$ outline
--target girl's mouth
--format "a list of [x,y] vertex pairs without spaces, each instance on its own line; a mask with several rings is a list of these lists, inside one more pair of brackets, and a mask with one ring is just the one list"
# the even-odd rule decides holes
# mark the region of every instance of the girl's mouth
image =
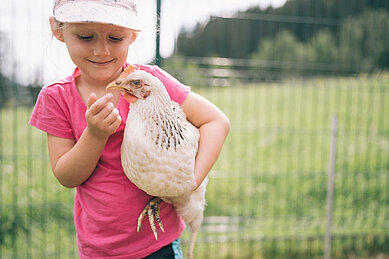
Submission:
[[99,61],[87,60],[93,64],[100,66],[103,66],[111,63],[112,61],[113,63],[113,60],[103,61]]

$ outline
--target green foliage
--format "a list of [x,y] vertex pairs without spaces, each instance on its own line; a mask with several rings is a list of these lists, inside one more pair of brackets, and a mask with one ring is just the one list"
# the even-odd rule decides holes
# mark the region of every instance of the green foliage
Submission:
[[371,68],[376,67],[389,68],[389,43],[389,36],[388,32],[389,28],[389,12],[382,10],[375,11],[369,10],[359,16],[346,20],[342,25],[340,30],[339,51],[341,58],[341,62],[358,65],[357,64]]
[[319,31],[309,42],[305,43],[299,41],[289,30],[283,30],[274,39],[268,38],[264,39],[259,46],[257,51],[252,54],[251,59],[254,65],[259,60],[273,63],[274,68],[283,73],[304,74],[312,74],[334,70],[330,64],[338,62],[336,42],[332,34],[328,30]]
[[41,89],[41,86],[36,83],[28,86],[22,85],[4,76],[0,73],[0,108],[14,105],[15,103],[20,106],[24,105],[30,106],[35,103],[36,100]]
[[9,209],[4,209],[0,215],[0,247],[4,245],[5,245],[7,241],[9,246],[12,238],[21,233],[27,234],[29,231],[28,225],[26,221],[22,216],[22,215],[17,213],[13,213],[12,208],[7,208]]
[[200,67],[200,65],[194,62],[187,62],[186,58],[181,56],[175,55],[168,60],[165,64],[164,69],[166,70],[176,78],[183,82],[187,85],[194,86],[203,86],[207,84],[206,79],[202,73]]
[[274,39],[270,38],[263,39],[259,45],[257,51],[252,54],[251,59],[254,61],[258,60],[273,61],[291,62],[287,67],[280,65],[280,71],[290,73],[291,69],[295,70],[312,72],[313,67],[315,73],[322,72],[335,72],[339,73],[346,72],[370,72],[374,69],[379,67],[384,68],[389,67],[389,58],[386,53],[389,53],[389,35],[387,32],[389,25],[389,14],[385,11],[381,10],[379,11],[368,11],[359,17],[348,19],[341,27],[339,41],[330,30],[319,30],[310,40],[305,43],[299,40],[289,31],[285,30],[278,33]]
[[10,80],[9,80],[0,73],[0,108],[4,106],[6,106],[5,105],[12,95],[12,91],[11,93],[12,88],[12,84]]
[[[296,62],[304,67],[312,68],[311,64],[302,64],[302,62],[311,63],[328,64],[329,69],[318,66],[314,67],[325,73],[338,71],[351,73],[360,72],[370,72],[376,69],[387,69],[389,65],[388,29],[389,25],[389,1],[348,1],[348,5],[341,5],[335,0],[325,1],[292,0],[287,2],[282,8],[262,10],[258,8],[249,9],[245,12],[235,14],[232,19],[220,18],[213,18],[206,24],[199,24],[193,32],[182,32],[177,39],[176,53],[185,56],[215,56],[231,58],[251,58],[255,60],[281,60],[285,62]],[[285,67],[280,70],[285,72]],[[289,64],[286,70],[289,71]]]
[[268,38],[264,39],[261,43],[258,51],[254,53],[251,57],[252,60],[266,60],[270,61],[293,62],[306,62],[313,61],[314,52],[306,48],[305,44],[299,41],[291,32],[285,30],[276,35],[275,39]]
[[306,60],[321,63],[335,63],[338,61],[337,56],[338,51],[337,50],[336,40],[334,36],[330,31],[325,29],[320,31],[308,42],[306,52],[312,52],[312,58]]

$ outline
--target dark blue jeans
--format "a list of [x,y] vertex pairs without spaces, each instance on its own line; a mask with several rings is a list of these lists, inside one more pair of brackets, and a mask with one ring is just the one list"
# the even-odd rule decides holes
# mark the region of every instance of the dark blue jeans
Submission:
[[183,258],[182,253],[180,246],[180,239],[177,239],[170,244],[166,246],[163,247],[157,251],[144,258],[145,259],[181,259]]

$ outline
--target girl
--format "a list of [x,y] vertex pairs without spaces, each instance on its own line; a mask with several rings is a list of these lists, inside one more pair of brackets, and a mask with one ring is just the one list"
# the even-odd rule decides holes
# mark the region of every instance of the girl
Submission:
[[[49,155],[53,173],[63,186],[76,189],[74,209],[74,217],[80,258],[157,258],[180,258],[179,237],[186,224],[179,218],[171,205],[162,202],[160,206],[161,217],[168,232],[162,233],[157,242],[149,227],[143,227],[138,234],[136,230],[138,216],[151,197],[132,184],[125,175],[121,166],[120,150],[129,104],[118,92],[108,93],[105,88],[108,83],[118,78],[125,67],[130,66],[126,62],[129,47],[134,41],[140,31],[135,4],[132,0],[56,0],[54,4],[54,16],[49,18],[52,32],[55,37],[66,44],[70,56],[76,67],[72,75],[62,80],[43,87],[40,94],[30,120],[30,124],[47,133]],[[204,98],[196,94],[157,66],[135,65],[140,69],[147,71],[160,79],[164,84],[172,100],[180,103],[190,122],[199,128],[201,137],[194,172],[196,181],[199,186],[217,159],[229,129],[229,122],[225,115],[215,106]]]

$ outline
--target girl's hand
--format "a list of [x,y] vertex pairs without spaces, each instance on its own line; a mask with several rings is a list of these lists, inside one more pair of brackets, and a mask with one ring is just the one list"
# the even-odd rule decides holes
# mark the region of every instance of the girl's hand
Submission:
[[101,138],[107,138],[116,131],[121,123],[121,118],[118,109],[115,108],[112,102],[113,96],[110,92],[99,99],[98,100],[95,93],[91,93],[88,98],[87,103],[87,110],[85,114],[86,119],[87,123],[87,129],[89,133],[96,137]]

